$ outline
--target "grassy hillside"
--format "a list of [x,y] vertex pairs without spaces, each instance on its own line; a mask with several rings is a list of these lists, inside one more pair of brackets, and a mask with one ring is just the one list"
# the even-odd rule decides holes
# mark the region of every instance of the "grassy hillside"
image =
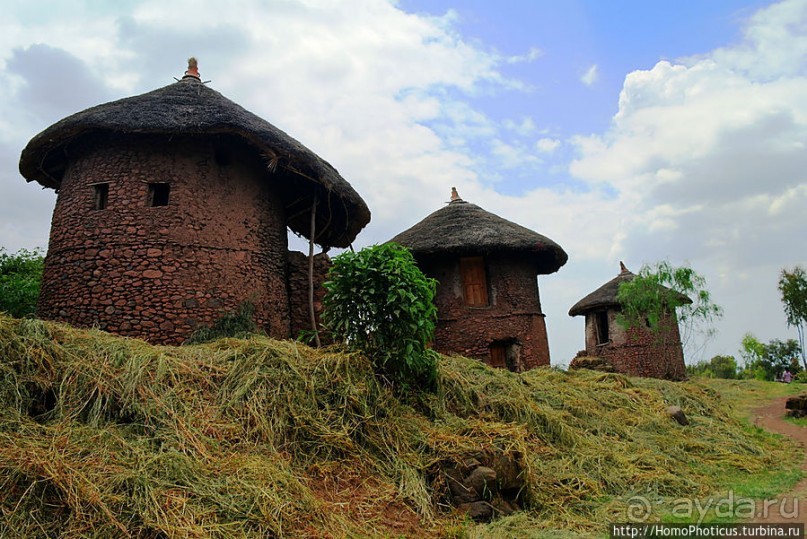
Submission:
[[[704,496],[763,472],[775,486],[795,479],[795,472],[779,472],[790,446],[736,419],[714,388],[697,382],[674,383],[609,374],[538,369],[520,376],[459,357],[441,358],[440,388],[438,396],[408,396],[403,401],[375,380],[366,358],[333,350],[318,351],[296,343],[257,338],[183,347],[161,347],[55,324],[0,317],[0,537],[132,537],[153,539],[183,537],[407,537],[486,538],[603,535],[609,522],[626,520],[631,497],[641,495],[654,503],[650,520],[661,519],[675,497]],[[517,466],[524,484],[517,500],[524,510],[478,525],[450,507],[445,471],[471,458],[503,458]],[[682,407],[693,424],[682,428],[665,414],[671,403]]]

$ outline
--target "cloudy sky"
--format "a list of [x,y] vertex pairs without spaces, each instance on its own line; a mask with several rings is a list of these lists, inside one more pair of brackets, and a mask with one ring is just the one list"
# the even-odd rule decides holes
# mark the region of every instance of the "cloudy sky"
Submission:
[[796,337],[787,327],[775,285],[781,268],[807,263],[807,0],[727,0],[663,2],[640,0],[549,0],[488,2],[484,0],[264,0],[227,2],[154,0],[72,1],[3,0],[0,39],[0,245],[11,251],[46,245],[55,194],[24,182],[17,169],[20,151],[32,136],[62,117],[96,104],[162,87],[183,74],[188,56],[198,56],[202,77],[210,86],[291,134],[334,165],[367,201],[374,218],[357,240],[356,247],[384,241],[444,205],[454,185],[464,199],[552,238],[569,253],[569,262],[558,273],[539,278],[554,364],[566,364],[583,345],[583,321],[566,315],[570,305],[617,274],[620,259],[633,270],[665,258],[675,265],[689,264],[706,277],[714,297],[726,313],[704,355],[736,354],[743,334],[751,330],[760,339]]

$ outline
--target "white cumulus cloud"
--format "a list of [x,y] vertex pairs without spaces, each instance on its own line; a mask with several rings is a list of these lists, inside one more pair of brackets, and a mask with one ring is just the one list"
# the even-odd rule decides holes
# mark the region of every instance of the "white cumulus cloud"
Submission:
[[[622,221],[629,233],[622,247],[627,256],[648,261],[664,258],[693,259],[718,279],[714,286],[725,295],[755,295],[754,304],[770,313],[781,312],[775,288],[765,289],[732,279],[741,273],[752,280],[766,281],[783,266],[806,262],[803,249],[797,248],[807,236],[807,212],[795,209],[807,207],[807,151],[807,1],[787,0],[759,11],[747,21],[742,42],[694,57],[673,61],[661,61],[651,68],[627,74],[619,100],[619,109],[608,132],[574,138],[578,156],[569,167],[572,174],[592,187],[613,189],[622,209]],[[748,315],[730,311],[732,328],[748,322],[747,330],[755,329]],[[778,314],[753,322],[761,331],[779,325]],[[739,343],[739,334],[729,337]]]

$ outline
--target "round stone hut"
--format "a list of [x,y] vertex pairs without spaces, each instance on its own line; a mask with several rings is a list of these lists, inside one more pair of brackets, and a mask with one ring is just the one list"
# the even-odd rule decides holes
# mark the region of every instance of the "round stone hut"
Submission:
[[452,199],[450,203],[392,239],[410,249],[424,273],[438,281],[436,300],[438,318],[434,346],[441,353],[455,353],[479,359],[491,365],[519,372],[550,363],[545,319],[540,302],[537,275],[554,273],[567,262],[568,256],[558,244],[546,237],[484,210],[459,198],[456,190],[452,188]]
[[57,192],[39,305],[39,316],[167,344],[181,343],[196,328],[207,325],[249,300],[255,307],[255,321],[273,337],[290,337],[292,312],[308,306],[290,304],[289,271],[306,271],[299,257],[290,266],[286,227],[322,246],[347,247],[371,218],[365,202],[332,166],[282,131],[202,83],[194,58],[182,79],[175,83],[148,93],[96,106],[65,118],[34,137],[23,150],[19,167],[23,176]]
[[[632,327],[627,329],[617,322],[617,317],[620,312],[620,305],[617,298],[620,285],[637,277],[620,262],[620,274],[576,303],[569,311],[569,316],[585,316],[585,347],[570,364],[571,368],[588,366],[635,376],[652,377],[679,381],[686,377],[686,372],[678,323],[674,312],[666,312],[659,324],[659,332],[653,332],[647,327]],[[681,302],[691,303],[690,299],[681,294]]]

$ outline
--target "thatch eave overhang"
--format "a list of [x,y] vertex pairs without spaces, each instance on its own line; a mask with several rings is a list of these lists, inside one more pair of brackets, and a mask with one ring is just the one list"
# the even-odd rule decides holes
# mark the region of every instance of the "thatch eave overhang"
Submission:
[[109,134],[140,136],[169,136],[204,137],[229,136],[239,140],[266,163],[267,175],[278,175],[289,220],[287,224],[294,232],[310,238],[310,211],[316,200],[316,243],[325,246],[348,247],[370,219],[370,212],[365,202],[336,169],[286,133],[206,86],[197,79],[186,77],[180,81],[154,91],[96,106],[64,118],[32,138],[21,154],[19,169],[27,181],[36,181],[45,187],[58,189],[69,158],[70,146],[87,136]]
[[443,208],[434,212],[407,230],[397,235],[391,240],[409,248],[418,259],[433,258],[448,256],[470,256],[477,255],[510,254],[527,257],[534,263],[538,274],[547,274],[554,273],[568,261],[568,255],[560,246],[550,239],[531,230],[486,211],[478,206],[461,200],[455,200]]
[[[622,270],[619,275],[609,281],[574,304],[569,311],[569,316],[579,316],[598,311],[610,309],[619,309],[620,305],[617,300],[620,284],[633,280],[636,276],[622,265]],[[680,302],[684,304],[688,304],[692,303],[691,299],[677,292]],[[662,287],[669,291],[668,287]]]

